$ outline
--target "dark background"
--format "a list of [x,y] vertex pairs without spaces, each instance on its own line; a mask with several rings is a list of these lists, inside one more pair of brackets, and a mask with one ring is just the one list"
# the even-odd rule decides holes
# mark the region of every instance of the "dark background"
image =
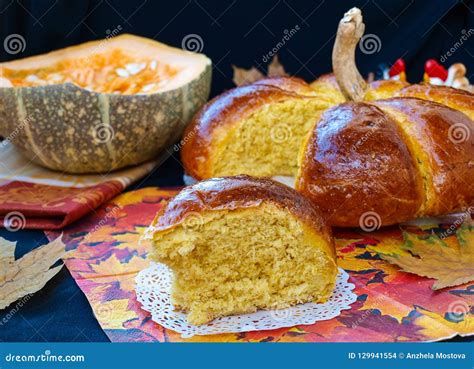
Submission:
[[[203,38],[204,44],[203,50],[214,62],[213,95],[232,87],[231,77],[232,73],[231,64],[244,67],[257,66],[264,71],[266,66],[262,59],[282,38],[285,30],[289,30],[298,25],[300,29],[279,52],[282,62],[290,73],[311,81],[321,74],[331,71],[331,51],[338,22],[345,11],[354,6],[362,9],[367,33],[376,34],[382,42],[380,51],[371,55],[365,55],[358,51],[357,59],[363,75],[376,69],[380,62],[392,63],[401,56],[406,60],[409,80],[416,83],[422,79],[424,62],[430,58],[438,59],[459,41],[463,30],[474,29],[474,1],[434,0],[365,0],[361,1],[247,0],[175,0],[171,1],[127,0],[0,0],[1,42],[9,35],[14,33],[22,35],[26,41],[26,48],[22,53],[10,55],[3,52],[0,59],[5,60],[37,54],[90,40],[101,39],[120,25],[123,33],[131,33],[149,37],[180,48],[184,37],[189,34],[196,34]],[[446,61],[446,67],[455,62],[462,62],[467,66],[469,79],[474,80],[474,37],[472,37]]]
[[[392,63],[401,56],[407,63],[408,78],[412,83],[422,80],[424,62],[430,58],[438,59],[459,41],[463,31],[474,29],[474,1],[432,0],[310,1],[278,0],[241,0],[237,1],[191,0],[154,1],[150,0],[0,0],[0,59],[4,61],[41,53],[86,41],[104,38],[111,31],[120,26],[123,33],[131,33],[150,37],[180,48],[184,36],[197,33],[204,41],[203,51],[214,61],[212,95],[232,87],[232,64],[248,68],[254,65],[264,71],[267,65],[261,59],[284,37],[284,32],[298,25],[300,29],[279,52],[280,58],[289,73],[310,81],[331,70],[331,51],[338,22],[345,11],[354,6],[362,8],[367,33],[376,34],[381,40],[381,51],[370,55],[357,53],[358,65],[364,75],[376,69],[379,63]],[[94,316],[89,305],[67,270],[63,268],[59,274],[27,302],[25,306],[0,328],[0,341],[107,341]],[[128,190],[149,186],[173,186],[182,184],[182,169],[176,156],[172,156],[159,168]],[[48,241],[42,232],[34,231],[8,232],[0,229],[0,236],[18,242],[17,257]],[[456,62],[464,62],[468,71],[467,75],[474,83],[474,35],[445,62],[447,67]],[[2,43],[10,34],[20,34],[27,42],[24,51],[14,55],[6,53]],[[0,322],[10,310],[0,311]]]

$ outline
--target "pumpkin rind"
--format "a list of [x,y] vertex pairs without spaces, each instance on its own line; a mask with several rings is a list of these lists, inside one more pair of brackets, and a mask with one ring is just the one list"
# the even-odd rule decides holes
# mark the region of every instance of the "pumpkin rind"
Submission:
[[210,91],[211,65],[210,60],[204,69],[189,82],[171,90],[145,95],[126,95],[97,93],[83,89],[71,83],[30,87],[0,87],[0,134],[17,145],[26,156],[34,162],[54,170],[72,173],[92,173],[107,172],[144,162],[153,158],[178,139],[191,117],[207,101]]

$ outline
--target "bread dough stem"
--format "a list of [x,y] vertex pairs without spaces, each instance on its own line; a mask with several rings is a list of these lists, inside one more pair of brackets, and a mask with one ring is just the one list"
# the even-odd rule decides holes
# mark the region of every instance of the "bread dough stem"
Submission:
[[350,101],[360,101],[363,99],[367,85],[365,81],[358,71],[355,61],[355,49],[364,32],[365,26],[362,19],[361,9],[353,8],[346,12],[339,23],[338,29],[332,55],[332,60],[334,73],[339,86],[346,99]]

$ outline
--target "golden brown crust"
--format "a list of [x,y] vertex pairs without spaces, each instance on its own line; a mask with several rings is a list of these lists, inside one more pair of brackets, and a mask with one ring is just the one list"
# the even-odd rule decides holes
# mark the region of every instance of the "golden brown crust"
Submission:
[[[409,85],[407,82],[396,80],[378,80],[372,82],[369,84],[364,97],[364,101],[373,100],[392,97],[396,95],[398,91]],[[317,95],[327,98],[325,95],[330,96],[335,104],[338,103],[342,103],[346,101],[337,83],[336,77],[332,74],[325,74],[318,78],[318,79],[311,83],[311,87]]]
[[435,216],[460,210],[463,208],[474,204],[474,123],[471,119],[461,112],[437,103],[414,98],[393,98],[374,102],[380,109],[389,108],[402,113],[407,116],[413,127],[411,133],[427,154],[429,160],[429,170],[431,174],[435,192],[434,201],[420,216]]
[[378,80],[370,83],[369,88],[368,88],[364,97],[364,101],[389,98],[393,97],[403,88],[409,85],[408,83],[403,81],[397,80]]
[[[193,119],[186,129],[182,140],[183,144],[181,150],[181,159],[187,174],[199,180],[211,177],[210,169],[211,155],[211,145],[218,129],[228,129],[232,124],[244,119],[259,108],[266,104],[277,103],[290,98],[296,98],[305,99],[314,97],[305,96],[272,85],[260,84],[253,84],[235,88],[226,92],[218,96],[206,104]],[[281,82],[281,85],[290,83],[294,86],[299,83],[296,79],[290,82],[286,81]],[[270,79],[276,83],[276,79]]]
[[345,103],[326,111],[310,136],[304,151],[300,170],[296,182],[296,188],[315,203],[322,211],[327,223],[334,226],[359,226],[361,218],[367,211],[375,211],[380,217],[381,223],[385,225],[392,224],[412,218],[420,206],[423,200],[421,183],[415,165],[396,123],[377,107],[364,103]]
[[317,78],[316,80],[311,83],[311,86],[325,85],[340,90],[335,75],[332,73],[326,73]]
[[275,77],[271,78],[266,78],[258,81],[253,84],[256,85],[267,85],[277,87],[287,91],[295,92],[297,94],[314,96],[316,93],[315,91],[307,82],[300,78],[294,77]]
[[341,103],[346,101],[338,85],[334,74],[330,73],[321,76],[310,84],[310,87],[317,93],[321,96],[328,96],[333,99],[334,104]]
[[159,213],[154,224],[154,230],[158,232],[172,228],[182,223],[191,214],[198,214],[211,211],[232,210],[257,207],[266,203],[270,203],[290,212],[321,235],[332,247],[330,252],[335,258],[331,230],[324,222],[316,207],[307,199],[292,188],[267,178],[257,178],[245,175],[217,178],[210,179],[185,188],[172,199]]
[[415,85],[410,85],[402,89],[396,94],[393,96],[408,97],[414,97],[425,100],[433,101],[461,111],[467,115],[472,119],[474,119],[474,94],[467,91],[445,86],[435,86],[427,84],[413,84]]

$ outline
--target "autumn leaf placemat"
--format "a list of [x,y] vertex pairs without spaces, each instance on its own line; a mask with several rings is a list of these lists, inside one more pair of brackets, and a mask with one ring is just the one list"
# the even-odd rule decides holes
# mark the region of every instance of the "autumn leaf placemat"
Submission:
[[[451,225],[428,224],[422,227],[412,226],[395,227],[368,233],[341,230],[336,231],[338,264],[350,273],[358,299],[351,307],[336,318],[309,325],[265,331],[209,336],[194,336],[190,341],[304,341],[308,342],[364,341],[383,342],[406,341],[429,341],[445,339],[458,335],[466,336],[474,334],[474,283],[434,290],[435,283],[448,283],[453,282],[441,272],[443,265],[437,265],[436,280],[401,271],[400,267],[385,260],[391,258],[402,260],[399,265],[405,268],[419,268],[414,260],[440,257],[434,263],[442,263],[443,258],[454,259],[453,251],[447,256],[441,256],[440,247],[465,247],[462,240],[472,239],[472,228],[462,229],[460,234],[455,230],[442,239],[444,244],[436,245],[430,237],[435,234],[439,235],[451,229]],[[148,313],[141,309],[135,298],[134,279],[137,273],[148,265],[146,258],[149,246],[138,242],[141,235],[165,201],[177,191],[173,189],[146,188],[123,194],[99,209],[96,214],[88,216],[66,230],[63,239],[69,251],[65,264],[88,299],[101,326],[112,342],[155,341],[183,341],[179,334],[161,327],[151,320]],[[47,231],[49,239],[55,239],[60,233]],[[454,268],[452,262],[446,261],[447,270]]]

